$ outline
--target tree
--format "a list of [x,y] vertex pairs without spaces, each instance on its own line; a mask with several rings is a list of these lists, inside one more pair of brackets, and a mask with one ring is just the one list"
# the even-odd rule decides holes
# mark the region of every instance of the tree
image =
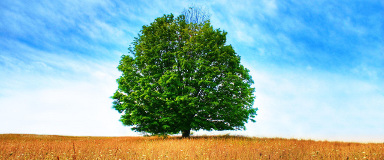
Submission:
[[183,9],[185,10],[181,14],[185,16],[185,19],[187,23],[193,23],[198,24],[207,22],[210,18],[210,14],[205,10],[201,7],[196,6],[192,6],[187,9]]
[[113,106],[121,115],[120,121],[125,125],[133,126],[132,130],[140,132],[146,132],[157,135],[164,135],[182,133],[182,137],[189,137],[191,130],[236,130],[245,129],[244,123],[255,117],[257,109],[252,107],[254,99],[252,86],[253,82],[248,70],[240,63],[240,57],[235,52],[231,45],[225,45],[227,32],[212,28],[209,21],[202,23],[187,23],[184,15],[175,17],[172,14],[157,18],[152,24],[144,26],[128,51],[133,55],[123,55],[118,68],[123,74],[117,79],[118,88],[112,97],[114,99]]

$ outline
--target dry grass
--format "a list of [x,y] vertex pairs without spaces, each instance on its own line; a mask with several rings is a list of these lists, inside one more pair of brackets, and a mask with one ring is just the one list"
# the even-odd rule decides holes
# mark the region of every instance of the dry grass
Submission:
[[254,138],[223,136],[212,136],[194,137],[187,139],[182,139],[178,137],[173,137],[165,139],[154,137],[77,137],[57,136],[35,135],[4,134],[0,136],[0,159],[384,159],[384,143],[371,143],[367,144],[359,143],[326,142],[318,141],[289,139],[271,138]]

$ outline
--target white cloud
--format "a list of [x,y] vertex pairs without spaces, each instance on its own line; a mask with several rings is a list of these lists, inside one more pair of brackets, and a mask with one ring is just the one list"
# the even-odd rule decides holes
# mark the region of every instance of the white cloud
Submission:
[[274,16],[277,14],[278,8],[275,1],[243,1],[239,2],[235,1],[219,1],[221,2],[211,3],[210,5],[212,14],[211,21],[214,27],[221,28],[229,33],[228,38],[229,43],[233,44],[237,42],[244,44],[248,46],[253,46],[262,44],[267,42],[274,41],[269,35],[267,35],[263,26],[258,25],[258,22],[264,22],[271,17],[268,16]]
[[115,80],[118,76],[117,70],[106,65],[104,68],[98,68],[101,66],[92,66],[93,70],[88,70],[89,74],[83,75],[84,77],[76,80],[64,79],[58,77],[54,77],[50,80],[46,80],[42,77],[31,77],[38,78],[34,80],[30,79],[32,83],[42,80],[38,88],[19,88],[15,90],[9,89],[6,95],[0,96],[0,104],[1,108],[0,119],[1,133],[24,133],[47,134],[72,135],[110,136],[116,136],[137,135],[128,128],[123,126],[119,121],[120,116],[117,111],[112,109],[112,99],[108,98],[113,95],[113,93],[117,87]]
[[1,97],[2,115],[1,117],[2,133],[24,133],[47,134],[74,135],[97,135],[101,136],[108,135],[118,135],[122,136],[124,132],[120,130],[124,130],[122,126],[118,121],[119,117],[116,111],[111,110],[111,100],[107,97],[113,94],[101,89],[100,83],[92,84],[70,83],[55,88],[41,89],[38,91],[28,91],[15,93],[6,97]]
[[256,94],[255,107],[259,108],[256,124],[248,124],[248,131],[241,133],[246,135],[268,137],[279,137],[294,138],[340,140],[349,141],[369,141],[373,142],[384,141],[384,119],[382,115],[384,102],[384,97],[378,89],[380,88],[379,84],[374,84],[352,77],[334,74],[329,72],[325,72],[309,70],[304,70],[270,69],[266,71],[251,65],[251,74],[255,82]]
[[264,0],[262,1],[264,5],[263,9],[264,7],[264,12],[269,15],[275,16],[276,15],[276,11],[278,8],[276,4],[276,1],[274,0]]
[[239,30],[237,30],[236,33],[236,38],[240,41],[238,42],[242,42],[248,44],[253,44],[254,42],[254,41],[253,37],[252,37],[243,31]]

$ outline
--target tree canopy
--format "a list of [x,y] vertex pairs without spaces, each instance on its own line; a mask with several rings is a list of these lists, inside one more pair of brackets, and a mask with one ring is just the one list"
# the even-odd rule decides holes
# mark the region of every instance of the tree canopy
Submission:
[[132,131],[145,132],[158,135],[177,134],[181,132],[183,137],[189,137],[191,130],[236,130],[245,129],[245,124],[250,118],[254,123],[257,108],[252,107],[255,98],[253,94],[254,90],[251,86],[253,82],[248,70],[240,63],[240,57],[236,53],[231,45],[226,45],[226,38],[227,32],[212,28],[209,20],[202,23],[188,23],[183,15],[176,17],[171,14],[157,18],[149,25],[144,25],[129,50],[131,55],[123,55],[117,69],[123,73],[117,80],[118,88],[112,97],[114,99],[113,106],[121,115],[120,121],[126,126],[133,126]]

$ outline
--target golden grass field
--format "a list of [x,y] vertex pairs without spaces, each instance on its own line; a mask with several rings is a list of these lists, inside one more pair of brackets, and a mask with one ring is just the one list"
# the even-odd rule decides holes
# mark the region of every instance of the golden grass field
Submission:
[[304,140],[273,138],[253,138],[229,136],[203,136],[187,138],[183,139],[179,137],[170,137],[165,139],[158,137],[81,137],[42,135],[0,134],[0,159],[221,159],[315,159],[384,159],[384,143],[355,143],[335,142]]

